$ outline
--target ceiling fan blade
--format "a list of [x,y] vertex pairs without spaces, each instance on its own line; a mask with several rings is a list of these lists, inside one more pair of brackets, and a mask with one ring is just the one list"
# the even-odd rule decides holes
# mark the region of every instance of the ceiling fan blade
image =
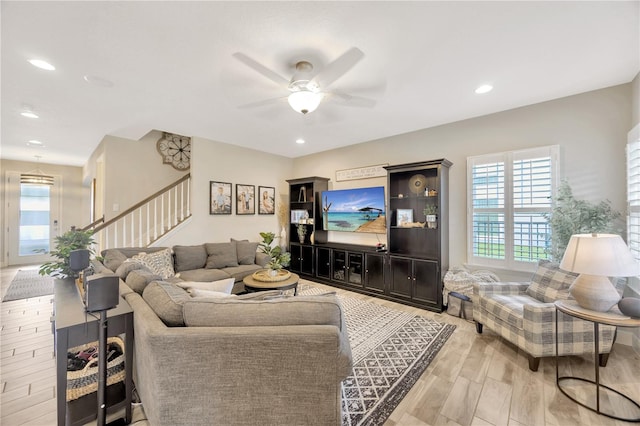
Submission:
[[237,52],[232,55],[238,60],[246,65],[264,76],[278,85],[286,87],[289,85],[289,80],[283,77],[274,71],[273,71],[244,54],[240,52]]
[[326,88],[335,81],[350,70],[353,67],[364,57],[364,53],[359,49],[355,47],[352,47],[334,61],[330,63],[311,80],[315,81],[321,88]]
[[363,97],[351,95],[345,93],[339,92],[331,92],[330,95],[332,99],[338,100],[337,104],[338,103],[345,106],[353,107],[372,108],[376,105],[376,101],[374,99]]
[[280,97],[276,98],[272,98],[240,105],[236,108],[241,109],[248,109],[265,106],[272,105],[276,104],[280,102],[286,101],[287,97]]

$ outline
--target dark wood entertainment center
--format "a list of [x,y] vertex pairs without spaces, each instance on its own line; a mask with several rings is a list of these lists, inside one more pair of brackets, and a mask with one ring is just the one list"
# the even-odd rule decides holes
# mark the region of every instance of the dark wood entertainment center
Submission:
[[[452,163],[445,159],[387,166],[386,207],[386,228],[387,234],[386,249],[380,250],[374,246],[329,242],[327,238],[327,231],[323,229],[321,192],[328,190],[328,178],[314,177],[288,180],[290,192],[290,210],[306,210],[307,232],[304,242],[298,242],[296,223],[289,224],[290,248],[292,257],[290,269],[304,277],[310,278],[330,285],[438,312],[442,311],[442,278],[448,267],[448,172]],[[412,217],[410,221],[403,221],[397,215],[411,209]],[[309,235],[314,232],[314,243],[310,241]],[[427,219],[433,222],[427,226]]]

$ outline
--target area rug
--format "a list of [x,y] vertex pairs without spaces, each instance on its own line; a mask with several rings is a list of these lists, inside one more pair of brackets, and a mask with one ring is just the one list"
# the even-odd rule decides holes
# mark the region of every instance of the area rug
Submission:
[[[455,329],[454,325],[440,323],[425,317],[415,315],[363,300],[342,295],[337,295],[344,309],[353,357],[353,373],[342,382],[342,396],[343,426],[370,425],[382,425],[429,365]],[[303,295],[321,294],[327,291],[304,283],[298,293]]]
[[54,290],[53,284],[54,280],[49,276],[43,276],[39,275],[38,270],[19,270],[16,274],[2,300],[2,302],[35,297],[46,295],[53,294]]

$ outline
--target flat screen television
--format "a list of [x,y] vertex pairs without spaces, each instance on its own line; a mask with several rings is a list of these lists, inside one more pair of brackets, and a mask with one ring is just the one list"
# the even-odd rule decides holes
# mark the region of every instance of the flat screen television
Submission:
[[336,190],[325,191],[321,192],[323,229],[329,231],[380,233],[386,233],[384,186]]

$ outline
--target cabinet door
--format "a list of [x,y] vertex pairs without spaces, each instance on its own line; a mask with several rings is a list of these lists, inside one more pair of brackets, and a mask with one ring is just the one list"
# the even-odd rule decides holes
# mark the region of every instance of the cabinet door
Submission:
[[382,293],[384,290],[384,256],[380,255],[367,253],[365,256],[364,287],[370,290]]
[[318,247],[316,250],[316,276],[320,278],[331,279],[331,262],[330,264],[331,256],[331,249],[322,247]]
[[291,243],[290,246],[291,257],[290,266],[290,270],[297,273],[301,272],[301,268],[302,252],[300,244]]
[[304,274],[312,275],[314,270],[313,265],[314,265],[313,252],[313,246],[305,245],[301,245],[301,259],[300,272]]
[[438,263],[435,261],[421,260],[414,260],[414,290],[413,297],[414,301],[431,305],[437,306],[439,298],[438,294],[439,284],[438,286],[439,272]]
[[411,299],[412,294],[411,290],[413,285],[412,266],[412,261],[409,259],[391,256],[390,259],[390,287],[389,291],[391,296],[399,297],[405,299]]
[[332,275],[331,279],[336,281],[345,282],[346,278],[346,264],[347,260],[345,251],[337,250],[332,250]]
[[347,283],[360,287],[362,287],[363,267],[363,253],[348,253],[347,278]]

